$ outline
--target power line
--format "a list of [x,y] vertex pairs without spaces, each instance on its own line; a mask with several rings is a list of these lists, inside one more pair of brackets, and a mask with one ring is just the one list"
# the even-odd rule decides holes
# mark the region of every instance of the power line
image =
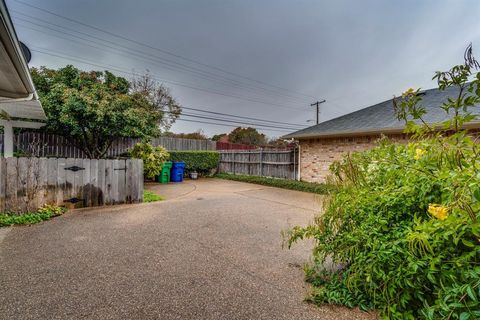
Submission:
[[[301,129],[299,128],[293,128],[276,126],[265,124],[259,123],[255,123],[243,121],[237,121],[229,119],[208,117],[200,115],[192,114],[181,114],[181,115],[193,117],[210,120],[222,121],[226,122],[246,125],[250,125],[258,127],[267,128],[283,129],[283,131],[289,132]],[[215,112],[203,110],[196,108],[185,107],[185,109],[190,109],[202,112],[208,112],[228,116],[232,117],[247,118],[253,120],[264,122],[271,122],[275,123],[276,121],[258,119],[256,118],[247,117],[231,115],[224,113]],[[118,69],[113,69],[116,71],[129,74],[135,74],[133,73]],[[32,51],[41,53],[48,54],[38,50],[32,48]],[[281,124],[286,124],[292,126],[297,126],[294,124],[292,124],[277,122]],[[107,67],[101,65],[95,64],[91,64],[98,67]],[[50,55],[57,56],[63,58],[62,56],[52,54]],[[169,111],[162,111],[168,113],[174,113]],[[79,60],[80,63],[86,63],[80,60]],[[71,60],[76,60],[75,58]]]
[[21,4],[66,20],[101,32],[115,37],[162,53],[193,63],[216,70],[244,79],[251,81],[274,88],[280,90],[290,92],[302,96],[315,99],[316,97],[278,86],[274,85],[258,80],[247,77],[218,67],[203,63],[199,61],[181,56],[181,55],[173,53],[169,51],[129,38],[100,28],[62,15],[40,7],[31,4],[20,0],[13,0],[16,2]]
[[[21,21],[63,34],[92,43],[100,44],[103,47],[107,47],[119,52],[123,52],[135,57],[139,57],[145,61],[153,61],[162,66],[175,71],[182,70],[201,77],[201,78],[219,82],[225,84],[254,91],[261,90],[265,91],[265,94],[278,96],[279,95],[283,96],[289,99],[293,99],[304,102],[307,101],[303,98],[300,98],[261,87],[245,84],[240,81],[217,75],[217,74],[180,63],[175,61],[159,57],[146,52],[131,48],[106,39],[97,37],[93,35],[60,25],[32,16],[20,12],[16,10],[10,10],[15,13],[14,18]],[[16,16],[17,14],[34,19],[61,29],[59,30]],[[95,39],[102,41],[102,43],[97,42],[90,39],[86,39],[65,31],[68,30]],[[105,42],[127,50],[127,51],[106,45]],[[34,28],[26,27],[39,32],[48,33]],[[97,46],[87,45],[100,50],[104,50],[103,48],[95,47]],[[73,40],[60,37],[61,38],[69,41]],[[52,36],[58,37],[57,35]]]
[[[301,129],[295,128],[291,128],[278,126],[259,123],[256,123],[241,121],[234,120],[222,118],[217,118],[200,115],[197,114],[181,113],[179,117],[184,116],[192,117],[209,120],[223,121],[226,122],[239,124],[259,126],[267,128],[272,128],[288,130],[299,130]],[[166,111],[162,111],[171,114],[175,114],[174,112]]]
[[233,117],[259,121],[271,123],[282,124],[290,125],[295,126],[300,126],[304,128],[306,127],[300,124],[297,124],[282,122],[277,121],[260,119],[256,118],[241,116],[223,113],[199,109],[198,108],[186,107],[182,106],[182,109],[186,109],[196,111],[208,113]]
[[[177,119],[177,121],[183,121],[197,123],[208,124],[221,126],[234,128],[232,127],[239,127],[235,125],[229,125],[218,123],[204,121],[185,119]],[[257,126],[251,126],[254,127],[254,128],[266,131],[279,132],[292,132],[290,131],[286,130],[282,130],[276,129],[278,130],[272,129],[263,129]]]
[[[290,110],[294,109],[296,110],[305,111],[304,109],[296,108],[263,101],[230,94],[226,94],[221,92],[209,89],[198,87],[180,82],[154,77],[152,75],[152,78],[160,82],[170,83],[171,84],[188,88],[195,90],[207,92],[215,94],[247,101],[270,105]],[[46,55],[52,56],[64,59],[68,61],[75,61],[96,67],[110,69],[118,72],[135,76],[139,76],[136,73],[127,71],[116,66],[110,65],[110,67],[103,65],[87,60],[83,58],[77,57],[70,55],[65,55],[61,53],[54,53],[54,51],[42,48],[41,50],[32,48],[31,51]],[[44,52],[49,51],[51,52]]]
[[[258,100],[253,101],[253,99],[249,98],[248,97],[249,100],[247,101],[257,102],[265,104],[269,104],[279,106],[283,106],[281,107],[295,109],[304,111],[303,109],[288,106],[275,104],[275,103],[260,101]],[[37,29],[19,24],[16,25],[21,27],[26,28],[51,35],[50,34]],[[70,41],[77,42],[70,39],[66,38],[58,36],[59,35],[52,35],[53,36],[64,39]],[[103,51],[104,49],[91,45],[87,44],[86,45],[97,49]],[[212,92],[212,89],[203,89],[203,90],[211,93],[215,93],[216,92]],[[231,97],[242,99],[246,99],[248,98],[241,98],[238,96],[228,95]],[[161,81],[173,83],[173,81],[171,80],[164,79]],[[60,33],[67,34],[69,34],[61,31],[60,31],[52,29],[53,30]],[[71,36],[84,40],[86,39],[73,35]],[[107,45],[103,45],[103,46],[112,48],[118,50],[118,49],[111,47]],[[180,85],[181,82],[177,82],[177,85]],[[198,90],[200,88],[193,88],[191,89],[196,89]],[[84,58],[76,57],[79,59],[83,59]],[[56,51],[49,50],[49,51],[55,52]],[[41,49],[43,50],[47,50],[49,49]],[[57,52],[57,53],[62,54],[62,53]],[[90,40],[85,40],[88,41],[92,41]],[[189,86],[193,86],[195,85],[191,85]],[[187,85],[182,85],[185,86]],[[224,95],[226,94],[221,94]]]

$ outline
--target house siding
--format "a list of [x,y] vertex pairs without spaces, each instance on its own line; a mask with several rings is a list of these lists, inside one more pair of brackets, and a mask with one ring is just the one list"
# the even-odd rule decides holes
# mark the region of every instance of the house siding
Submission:
[[[329,173],[329,167],[334,161],[341,160],[344,155],[356,151],[362,151],[375,147],[375,143],[381,136],[355,136],[353,137],[320,138],[300,140],[300,179],[303,181],[320,183],[324,182]],[[395,141],[404,143],[408,141],[408,136],[404,134],[390,135],[388,137]]]

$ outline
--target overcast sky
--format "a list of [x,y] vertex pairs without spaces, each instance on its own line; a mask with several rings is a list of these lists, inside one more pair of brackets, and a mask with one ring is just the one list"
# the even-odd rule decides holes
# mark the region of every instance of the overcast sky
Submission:
[[[296,128],[311,125],[316,115],[309,103],[324,99],[319,117],[323,121],[386,100],[410,87],[432,88],[436,85],[431,79],[434,72],[462,62],[463,51],[469,42],[473,43],[474,50],[480,57],[480,1],[474,0],[349,1],[237,0],[82,0],[6,0],[19,37],[32,51],[31,66],[59,67],[70,63],[82,69],[109,69],[122,76],[148,71],[158,79],[163,79],[180,104],[187,107],[294,124]],[[178,121],[171,130],[175,132],[190,132],[201,129],[208,135],[230,131],[233,127]],[[260,130],[271,137],[286,134],[289,129],[267,128]],[[222,116],[183,110],[187,113],[218,118]],[[188,120],[218,122],[211,120],[184,116]],[[55,16],[25,4],[32,5],[59,15]],[[61,16],[87,24],[80,25]],[[285,125],[267,123],[271,126],[293,127]],[[98,29],[87,28],[88,24]],[[246,122],[260,122],[242,119]]]

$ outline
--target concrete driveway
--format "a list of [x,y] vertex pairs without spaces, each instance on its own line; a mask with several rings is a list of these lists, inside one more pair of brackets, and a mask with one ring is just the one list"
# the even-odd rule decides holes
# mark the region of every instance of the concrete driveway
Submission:
[[167,200],[161,202],[73,211],[50,221],[32,226],[0,229],[0,319],[370,319],[374,317],[358,311],[337,307],[316,307],[303,301],[308,289],[303,280],[302,266],[309,256],[310,245],[306,242],[290,250],[282,249],[281,230],[293,225],[308,223],[319,208],[319,199],[311,194],[214,179],[165,186],[151,185],[147,187],[165,196]]

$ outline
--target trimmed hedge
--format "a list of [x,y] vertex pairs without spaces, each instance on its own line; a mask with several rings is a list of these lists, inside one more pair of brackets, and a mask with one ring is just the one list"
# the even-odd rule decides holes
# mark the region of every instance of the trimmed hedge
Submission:
[[327,194],[331,189],[331,187],[325,184],[314,183],[292,180],[256,176],[240,175],[236,175],[225,173],[218,173],[215,177],[223,179],[238,181],[263,185],[287,189],[300,191],[321,194]]
[[185,171],[187,174],[191,172],[195,171],[201,175],[209,175],[213,169],[217,169],[219,163],[220,155],[217,151],[170,151],[170,161],[182,161],[186,163]]

